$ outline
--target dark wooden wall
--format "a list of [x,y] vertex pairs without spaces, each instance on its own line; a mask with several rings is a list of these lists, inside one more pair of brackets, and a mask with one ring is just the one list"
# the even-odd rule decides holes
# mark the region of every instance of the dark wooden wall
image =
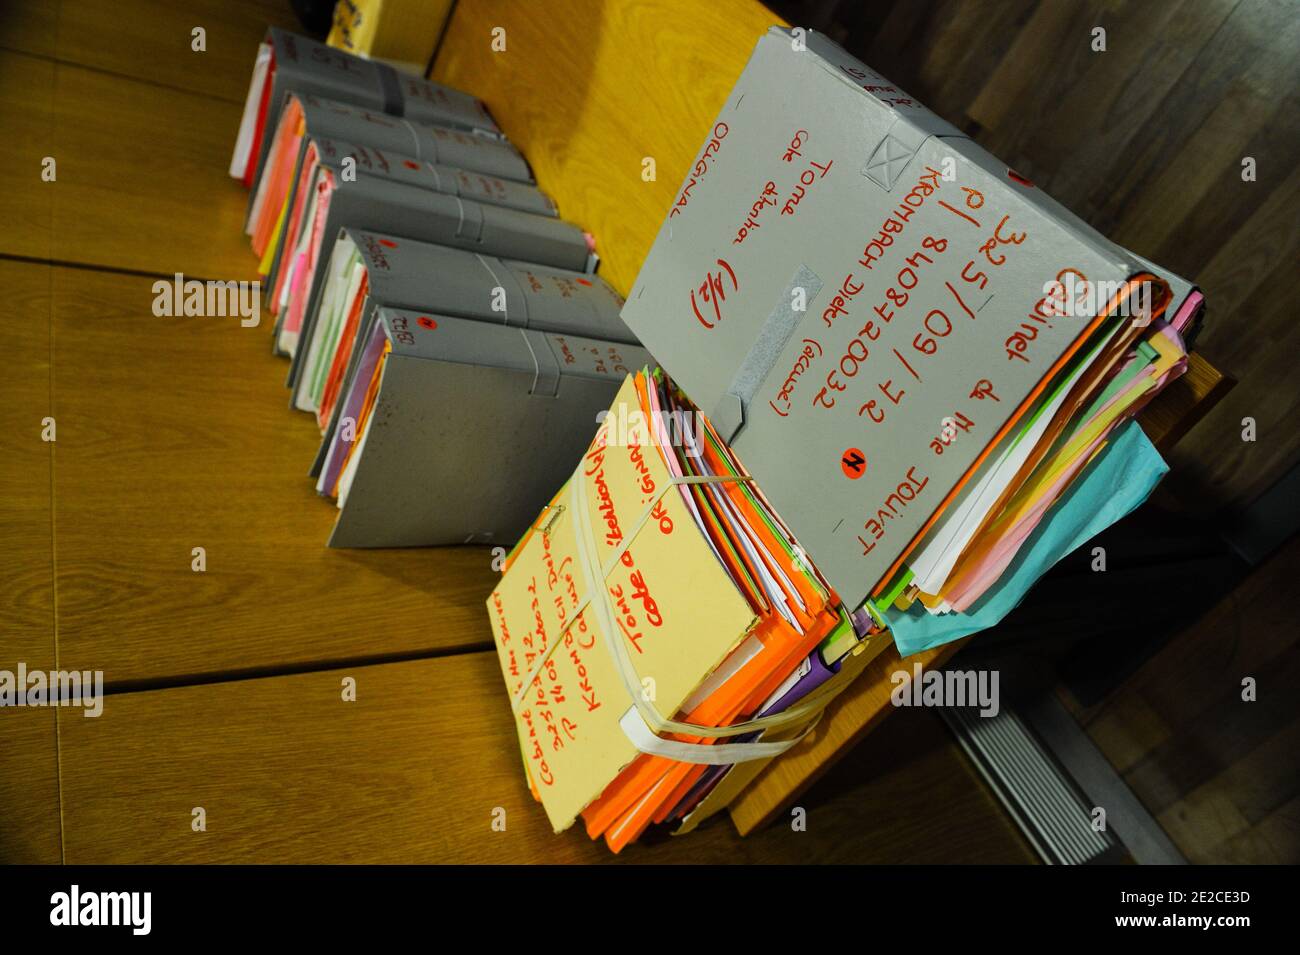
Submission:
[[[1196,346],[1213,365],[1240,380],[1236,388],[1182,441],[1171,457],[1175,484],[1187,504],[1205,514],[1242,508],[1299,460],[1300,332],[1290,294],[1296,283],[1300,209],[1300,4],[1290,0],[797,0],[769,4],[793,23],[820,28],[1111,237],[1203,287],[1211,310]],[[1258,441],[1242,441],[1242,418],[1256,418]],[[1256,159],[1256,181],[1241,180],[1244,157]],[[1093,29],[1106,30],[1106,52],[1092,51]]]

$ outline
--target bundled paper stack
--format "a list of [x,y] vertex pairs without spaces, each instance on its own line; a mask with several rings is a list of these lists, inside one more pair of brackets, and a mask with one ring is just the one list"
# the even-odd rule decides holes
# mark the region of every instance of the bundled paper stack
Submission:
[[558,832],[582,816],[588,833],[617,851],[658,822],[689,829],[730,802],[766,764],[809,732],[827,703],[892,639],[904,655],[995,624],[1053,562],[1143,501],[1167,468],[1131,417],[1186,366],[1184,335],[1200,316],[1202,298],[1192,285],[1108,241],[940,118],[830,42],[774,29],[763,37],[704,143],[625,304],[621,316],[663,366],[628,378],[577,466],[516,547],[488,608],[531,786]]
[[[369,547],[515,540],[589,439],[590,426],[628,372],[650,360],[618,315],[623,301],[594,271],[599,262],[591,235],[558,217],[557,205],[535,186],[529,166],[476,97],[274,28],[259,49],[230,171],[251,188],[246,230],[260,265],[269,310],[276,315],[274,349],[290,359],[291,406],[315,416],[323,441],[310,471],[318,491],[341,508],[331,545]],[[510,421],[513,449],[531,463],[526,474],[498,468],[489,442],[463,442],[466,432]]]

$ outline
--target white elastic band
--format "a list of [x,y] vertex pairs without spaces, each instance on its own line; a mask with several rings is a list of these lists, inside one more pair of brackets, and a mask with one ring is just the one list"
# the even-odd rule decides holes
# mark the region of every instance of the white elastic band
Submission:
[[[520,328],[520,334],[528,348],[531,357],[533,361],[535,374],[533,383],[530,389],[530,394],[535,393],[540,376],[540,366],[526,329]],[[561,636],[564,634],[562,630]]]
[[758,759],[772,758],[784,752],[802,740],[817,722],[816,717],[802,733],[792,739],[776,742],[757,742],[703,745],[662,739],[651,731],[639,714],[634,705],[628,709],[620,720],[620,726],[628,738],[639,751],[679,762],[700,765],[728,765]]
[[442,184],[440,175],[437,170],[437,166],[433,163],[426,160],[424,164],[432,176],[434,180],[436,191],[443,192],[445,191]]
[[425,160],[427,162],[436,162],[437,158],[437,147],[435,141],[433,148],[435,155],[431,157],[427,157],[422,154],[420,147],[420,139],[414,127],[408,120],[402,119],[397,120],[404,126],[412,136],[413,144],[413,154],[419,159]]

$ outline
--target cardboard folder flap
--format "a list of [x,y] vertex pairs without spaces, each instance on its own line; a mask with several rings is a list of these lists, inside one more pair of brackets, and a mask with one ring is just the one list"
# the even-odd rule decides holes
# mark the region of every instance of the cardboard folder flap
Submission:
[[540,333],[520,328],[510,328],[447,315],[408,309],[380,308],[377,317],[392,344],[393,353],[407,357],[485,367],[505,368],[527,373],[537,380],[548,383],[549,393],[553,395],[561,369]]
[[[282,88],[276,91],[281,94],[288,91],[308,93],[327,98],[337,98],[384,111],[390,100],[385,93],[379,64],[317,42],[309,38],[276,28],[269,28],[267,38],[274,51],[275,81]],[[268,124],[273,123],[276,115],[268,115]]]
[[408,357],[489,367],[508,368],[530,374],[534,382],[528,393],[553,396],[560,390],[560,377],[602,380],[619,385],[628,374],[653,360],[640,347],[581,336],[497,325],[431,312],[394,308],[380,308],[377,318],[392,345],[393,353]]
[[415,157],[419,161],[442,163],[528,183],[532,182],[531,172],[516,148],[505,140],[475,135],[471,132],[418,122],[312,93],[292,93],[302,104],[308,134],[360,143]]
[[[921,139],[931,135],[962,136],[960,130],[930,110],[925,105],[822,34],[812,31],[805,31],[803,37],[807,52],[815,59],[815,66],[853,88],[858,95],[865,95],[877,108],[877,114],[903,119],[907,127],[921,134]],[[774,26],[762,42],[791,46],[797,38],[794,32]],[[892,129],[893,121],[886,121]],[[899,130],[900,135],[909,135]]]
[[[587,448],[597,414],[609,407],[618,382],[565,376],[555,398],[526,397],[535,377],[530,363],[528,370],[434,360],[396,352],[389,358],[348,492],[329,543],[336,547],[395,547],[485,542],[514,544]],[[522,346],[519,329],[493,328]],[[424,330],[436,338],[444,328]],[[462,322],[483,330],[483,323]]]
[[409,153],[418,151],[418,143],[407,122],[398,117],[385,114],[381,111],[307,92],[289,94],[298,100],[302,108],[307,135],[317,139],[325,138],[351,142],[362,142],[376,148]]
[[562,374],[568,377],[607,381],[617,385],[636,370],[654,364],[654,359],[643,348],[629,344],[551,332],[538,333],[542,342],[550,351]]
[[399,153],[366,144],[322,136],[314,137],[322,163],[338,170],[341,178],[346,178],[345,161],[351,159],[355,173],[373,176],[441,192],[455,191],[444,187],[430,165],[420,161],[410,153]]
[[337,180],[329,209],[328,234],[334,234],[334,227],[383,228],[386,233],[427,241],[453,243],[477,243],[481,226],[480,207],[452,195],[423,189],[403,183],[371,176],[359,176],[350,182]]
[[[294,94],[317,97],[416,121],[467,131],[486,141],[502,141],[503,137],[481,101],[466,93],[421,78],[398,73],[386,65],[360,57],[284,30],[269,28],[259,57],[259,66],[241,127],[239,157],[245,148],[256,148],[258,153],[232,165],[232,175],[237,167],[252,164],[255,177],[260,177],[274,129],[288,95]],[[255,131],[251,125],[258,120],[257,102],[266,104],[261,128]],[[514,169],[527,175],[527,166],[516,156]],[[252,146],[260,138],[260,147]]]
[[489,249],[502,258],[535,261],[580,272],[586,263],[588,248],[582,229],[560,219],[504,207],[476,202],[467,197],[466,203],[473,206],[479,223],[479,244]]
[[462,196],[491,205],[496,205],[549,217],[558,217],[558,208],[551,197],[534,186],[481,173],[453,167],[428,164],[430,171],[445,187],[442,191],[453,191]]
[[474,317],[503,324],[527,324],[527,301],[508,273],[494,257],[395,235],[387,235],[360,229],[348,229],[348,233],[356,243],[368,270],[371,297],[382,304],[415,308],[427,308],[454,315]]
[[[337,220],[340,225],[379,229],[385,232],[505,257],[537,262],[577,271],[584,267],[590,248],[580,228],[544,212],[551,200],[533,187],[478,173],[414,162],[415,170],[407,168],[408,160],[390,159],[378,150],[355,146],[343,151],[328,139],[329,154],[321,151],[322,162],[334,171],[340,201],[349,204],[348,215]],[[352,158],[361,174],[344,175],[343,160]],[[538,211],[506,206],[507,202],[522,204]],[[358,199],[370,200],[374,207],[366,208]],[[381,201],[386,207],[381,215],[376,206]]]
[[394,78],[400,94],[401,115],[414,121],[461,127],[496,137],[501,137],[499,128],[480,99],[466,92],[404,72],[396,72]]
[[551,331],[568,332],[611,341],[636,343],[636,339],[620,316],[623,300],[614,289],[600,277],[516,260],[505,260],[502,264],[508,274],[512,276],[523,292],[527,307],[527,323],[529,327]]
[[517,149],[507,141],[474,135],[470,132],[403,120],[415,141],[419,158],[429,162],[482,171],[509,179],[530,183],[534,180],[527,163]]
[[274,48],[277,78],[289,89],[305,91],[366,105],[395,116],[401,116],[421,122],[451,126],[500,136],[500,131],[480,99],[465,92],[395,69],[387,64],[353,54],[278,28],[270,28],[266,39]]
[[[506,260],[477,252],[361,229],[345,228],[342,233],[355,244],[365,264],[370,283],[370,297],[383,305],[425,309],[456,316],[473,318],[490,323],[581,335],[603,340],[634,343],[634,338],[618,314],[623,300],[600,277],[518,260]],[[562,223],[518,212],[518,216],[555,226]],[[503,214],[512,210],[492,210]]]

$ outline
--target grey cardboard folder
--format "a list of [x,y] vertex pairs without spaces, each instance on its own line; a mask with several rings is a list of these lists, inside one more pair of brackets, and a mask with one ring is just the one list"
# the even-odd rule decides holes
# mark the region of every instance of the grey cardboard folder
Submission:
[[[433,314],[472,319],[486,326],[522,328],[624,344],[637,344],[618,314],[623,299],[598,276],[499,258],[362,230],[343,229],[334,246],[326,289],[316,314],[309,315],[295,357],[294,407],[316,413],[325,437],[310,473],[317,477],[339,422],[342,402],[335,402],[331,414],[321,411],[330,367],[344,368],[342,394],[350,391],[366,343],[370,341],[378,310],[383,306],[424,310]],[[349,333],[346,319],[354,314],[356,323]],[[475,401],[472,390],[462,400]],[[364,281],[365,293],[358,292],[358,283]]]
[[[624,307],[622,317],[701,411],[709,415],[818,569],[852,607],[894,578],[908,550],[1000,441],[1010,440],[1036,397],[1089,338],[1118,318],[1107,302],[1130,301],[1131,278],[1148,281],[1161,308],[1169,293],[1137,257],[1113,244],[903,91],[820,35],[774,28],[761,38],[686,177]],[[936,440],[957,414],[974,424],[949,443]]]
[[315,140],[324,160],[338,166],[346,159],[352,159],[357,174],[374,176],[481,203],[551,217],[559,216],[558,208],[554,199],[533,185],[447,165],[421,161],[415,156],[399,153],[389,153],[364,143],[322,138]]
[[[607,409],[627,374],[648,363],[650,357],[638,346],[425,313],[381,308],[344,406],[344,416],[355,425],[355,441],[342,431],[331,442],[317,490],[338,499],[340,511],[329,545],[337,547],[385,547],[497,542],[514,543],[541,510],[587,446],[598,415]],[[373,381],[378,387],[366,402]]]
[[261,143],[256,155],[247,155],[259,175],[287,92],[309,93],[422,123],[430,123],[495,137],[501,134],[482,101],[468,93],[393,69],[386,64],[369,60],[278,28],[270,28],[260,47],[246,101],[236,154],[253,150],[260,120]]
[[369,230],[342,227],[328,256],[329,268],[317,306],[307,313],[291,369],[289,385],[296,386],[311,359],[316,337],[330,333],[329,324],[343,305],[351,274],[360,271],[367,283],[366,298],[360,312],[364,338],[378,306],[417,308],[499,324],[584,335],[609,341],[638,342],[620,317],[623,300],[600,276],[523,261],[501,258]]
[[[505,139],[490,139],[436,126],[418,124],[308,94],[289,93],[286,97],[301,113],[305,134],[295,157],[295,165],[299,164],[306,139],[333,139],[403,154],[417,161],[449,166],[522,183],[533,184],[533,178],[526,162],[517,149]],[[270,168],[265,166],[252,183],[246,225],[250,221],[257,203],[262,174],[270,175]],[[268,138],[294,135],[287,122],[274,131],[268,131]]]
[[357,141],[383,149],[414,155],[418,160],[472,170],[521,182],[532,183],[534,179],[525,159],[515,146],[503,138],[490,138],[447,127],[395,117],[313,94],[290,92],[285,99],[297,101],[301,106],[307,130],[312,135]]
[[[581,271],[594,261],[590,240],[580,228],[557,218],[481,202],[411,184],[377,166],[375,174],[344,176],[340,166],[347,154],[327,140],[316,140],[321,167],[331,171],[334,189],[323,210],[324,222],[320,235],[334,237],[342,227],[381,229],[386,233],[443,244],[461,249],[521,259]],[[316,258],[316,265],[306,285],[307,315],[319,299],[330,252],[325,247]],[[286,266],[286,258],[277,250],[267,287],[274,289],[279,269]],[[532,187],[517,183],[508,184],[517,190],[536,192]],[[282,247],[287,230],[281,230],[276,243]],[[295,208],[295,195],[291,192],[287,208]],[[491,178],[504,186],[506,181]]]

